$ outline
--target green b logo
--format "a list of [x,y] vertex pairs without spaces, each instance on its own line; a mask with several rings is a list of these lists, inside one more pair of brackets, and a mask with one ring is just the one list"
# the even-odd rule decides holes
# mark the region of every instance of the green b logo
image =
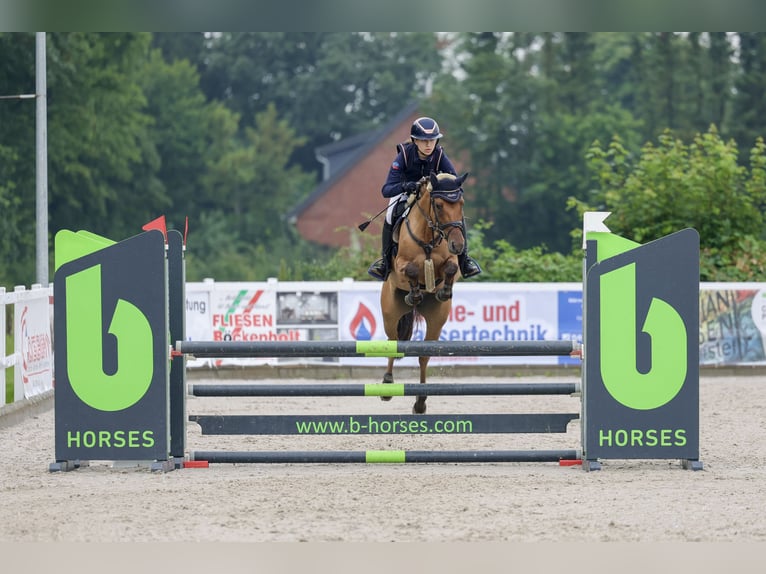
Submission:
[[66,277],[66,308],[67,372],[72,389],[81,400],[92,408],[104,411],[118,411],[132,406],[142,398],[150,386],[153,375],[153,340],[151,327],[145,315],[134,305],[119,298],[107,332],[117,339],[116,373],[110,374],[104,373],[104,342],[103,338],[101,265],[96,265]]
[[601,376],[606,389],[615,400],[627,407],[640,410],[648,410],[660,407],[672,400],[682,388],[687,374],[686,350],[687,346],[687,334],[682,317],[670,304],[656,297],[652,299],[641,330],[651,337],[651,369],[644,374],[637,370],[636,287],[636,271],[633,263],[602,275],[600,280],[601,304],[600,314]]

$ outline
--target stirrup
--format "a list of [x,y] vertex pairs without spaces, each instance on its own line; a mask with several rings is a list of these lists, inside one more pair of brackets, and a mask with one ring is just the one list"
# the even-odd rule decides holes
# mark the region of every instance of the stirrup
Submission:
[[460,268],[463,278],[470,278],[480,274],[482,270],[478,263],[474,260],[468,256],[466,256],[464,261]]
[[385,281],[388,274],[385,259],[381,258],[370,265],[367,272],[373,278],[381,281]]

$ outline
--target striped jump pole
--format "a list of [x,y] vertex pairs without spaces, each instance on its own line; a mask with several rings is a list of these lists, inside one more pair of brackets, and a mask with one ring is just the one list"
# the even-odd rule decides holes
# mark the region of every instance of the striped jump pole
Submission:
[[190,395],[201,397],[291,397],[302,396],[319,397],[342,396],[371,396],[376,397],[417,396],[426,392],[430,396],[450,396],[523,395],[577,395],[581,388],[580,383],[431,383],[425,386],[419,383],[409,384],[390,383],[358,384],[329,384],[189,384],[187,388]]
[[355,357],[458,356],[555,356],[578,355],[581,349],[579,342],[568,340],[540,340],[538,341],[290,341],[176,341],[174,354],[190,355],[200,358],[215,358],[238,357],[257,358],[286,357]]
[[579,450],[533,450],[523,451],[509,450],[487,451],[436,451],[368,450],[366,451],[295,451],[291,452],[277,451],[194,451],[190,453],[190,460],[212,463],[377,463],[465,463],[546,462],[577,461],[582,458]]

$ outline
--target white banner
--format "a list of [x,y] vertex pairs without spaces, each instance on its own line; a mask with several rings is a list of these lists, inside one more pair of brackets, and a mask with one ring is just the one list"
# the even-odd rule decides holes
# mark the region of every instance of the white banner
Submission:
[[[558,340],[562,337],[560,325],[561,290],[555,286],[548,289],[518,287],[514,289],[501,288],[486,285],[481,291],[474,286],[469,290],[461,287],[455,290],[451,313],[441,332],[439,339],[445,341],[529,341]],[[340,340],[386,340],[379,300],[379,288],[367,291],[358,290],[341,292],[339,320]],[[485,357],[431,357],[431,365],[463,364],[555,364],[562,361],[557,356]],[[340,363],[354,365],[385,364],[385,359],[354,358],[342,358]],[[424,340],[426,323],[422,319],[415,325],[412,340]],[[414,357],[406,357],[396,363],[416,367],[418,359]],[[581,326],[581,297],[563,300],[579,307],[578,312]]]
[[[345,281],[337,282],[281,282],[270,280],[256,283],[217,283],[210,281],[188,284],[186,292],[186,323],[188,340],[209,341],[267,341],[386,340],[379,300],[381,283]],[[534,341],[568,339],[582,340],[582,292],[579,284],[476,284],[460,283],[455,291],[451,314],[439,337],[446,341]],[[296,363],[332,363],[344,365],[386,365],[386,358],[347,357],[283,358],[237,358],[190,360],[188,366],[254,365]],[[519,357],[432,357],[433,365],[466,364],[576,364],[579,360],[568,357],[544,356]],[[422,340],[425,335],[425,322],[416,323],[412,340]],[[406,357],[399,362],[403,365],[417,366],[417,357]]]
[[15,350],[17,357],[14,373],[14,382],[17,400],[20,395],[27,398],[41,394],[53,388],[53,352],[49,298],[47,294],[42,297],[36,298],[17,303],[14,315],[14,332],[19,335],[15,337]]

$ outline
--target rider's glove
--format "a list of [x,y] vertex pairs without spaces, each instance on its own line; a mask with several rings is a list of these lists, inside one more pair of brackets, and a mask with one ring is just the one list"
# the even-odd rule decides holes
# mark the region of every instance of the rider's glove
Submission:
[[417,189],[417,182],[411,181],[410,182],[406,182],[402,184],[403,192],[409,194],[410,194],[414,193]]

